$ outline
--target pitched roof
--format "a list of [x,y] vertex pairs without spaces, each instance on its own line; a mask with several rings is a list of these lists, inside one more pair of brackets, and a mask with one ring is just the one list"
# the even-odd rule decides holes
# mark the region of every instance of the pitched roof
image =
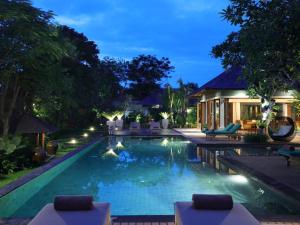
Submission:
[[231,68],[223,72],[216,77],[206,83],[197,90],[194,94],[204,90],[243,90],[247,89],[247,83],[245,79],[241,76],[242,74],[242,68],[240,67],[231,67]]
[[36,117],[34,117],[30,115],[25,114],[21,119],[16,129],[16,133],[52,133],[58,130],[57,128],[47,122],[40,119]]

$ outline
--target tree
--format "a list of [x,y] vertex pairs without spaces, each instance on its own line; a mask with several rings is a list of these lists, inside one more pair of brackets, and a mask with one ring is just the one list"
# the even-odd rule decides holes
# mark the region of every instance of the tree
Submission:
[[231,33],[223,43],[213,47],[212,52],[215,57],[221,58],[224,67],[239,65],[243,68],[243,74],[248,82],[248,91],[251,97],[258,96],[262,99],[262,111],[263,113],[262,120],[268,122],[275,103],[271,97],[278,91],[294,89],[299,90],[300,86],[300,5],[298,0],[267,1],[254,0],[231,0],[231,4],[222,12],[222,17],[234,25],[237,25],[241,30]]
[[142,55],[135,57],[130,63],[129,61],[127,79],[129,83],[129,93],[134,97],[138,99],[145,97],[150,93],[161,88],[159,83],[163,78],[167,78],[169,74],[174,68],[168,58],[163,57],[159,59],[154,56],[148,55]]
[[197,89],[198,89],[198,85],[194,83],[188,83],[184,84],[182,80],[180,78],[177,82],[179,86],[179,88],[173,88],[169,85],[166,89],[166,92],[164,97],[165,101],[165,107],[169,112],[171,116],[171,122],[175,125],[180,127],[184,127],[187,121],[187,110],[189,103],[189,101],[188,96],[192,93]]
[[[31,6],[28,1],[16,1],[2,0],[0,4],[0,82],[2,89],[0,96],[0,114],[3,136],[8,134],[13,114],[20,110],[24,110],[26,101],[31,98],[33,92],[47,81],[58,79],[52,76],[48,73],[43,73],[45,69],[50,67],[58,62],[65,53],[65,49],[59,37],[59,34],[56,28],[51,22],[53,16],[51,12],[45,12]],[[49,82],[48,87],[49,85],[54,82]]]

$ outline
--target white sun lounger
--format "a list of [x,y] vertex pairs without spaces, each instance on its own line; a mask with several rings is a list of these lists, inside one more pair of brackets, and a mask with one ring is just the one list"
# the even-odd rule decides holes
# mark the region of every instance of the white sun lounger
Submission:
[[141,127],[140,123],[138,122],[131,122],[130,125],[129,129],[131,133],[138,133],[140,131]]
[[150,122],[150,129],[151,133],[159,133],[161,131],[160,122],[152,122],[154,121]]
[[28,225],[110,225],[110,203],[94,203],[94,209],[90,210],[80,211],[59,211],[55,210],[53,204],[47,204],[33,219]]
[[175,202],[175,225],[207,225],[205,224],[213,225],[258,225],[260,224],[246,208],[240,204],[234,204],[232,210],[203,210],[195,209],[192,202]]

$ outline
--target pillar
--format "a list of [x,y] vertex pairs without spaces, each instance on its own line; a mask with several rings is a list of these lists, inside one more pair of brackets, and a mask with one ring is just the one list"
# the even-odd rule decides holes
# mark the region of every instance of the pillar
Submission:
[[224,98],[220,98],[220,127],[221,129],[225,127],[225,100]]

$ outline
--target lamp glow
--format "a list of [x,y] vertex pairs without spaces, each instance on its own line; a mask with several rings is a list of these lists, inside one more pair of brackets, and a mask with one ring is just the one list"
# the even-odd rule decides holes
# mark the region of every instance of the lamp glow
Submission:
[[104,153],[104,156],[109,156],[118,157],[118,156],[111,147],[107,152]]
[[84,133],[82,136],[86,138],[89,136],[88,133]]
[[79,142],[74,138],[70,140],[69,143],[72,144],[77,144]]
[[89,130],[90,131],[95,131],[95,128],[94,127],[90,127]]
[[167,138],[166,138],[162,141],[161,145],[165,147],[167,146],[169,142]]
[[124,147],[120,141],[119,141],[116,146],[116,148],[124,148]]

